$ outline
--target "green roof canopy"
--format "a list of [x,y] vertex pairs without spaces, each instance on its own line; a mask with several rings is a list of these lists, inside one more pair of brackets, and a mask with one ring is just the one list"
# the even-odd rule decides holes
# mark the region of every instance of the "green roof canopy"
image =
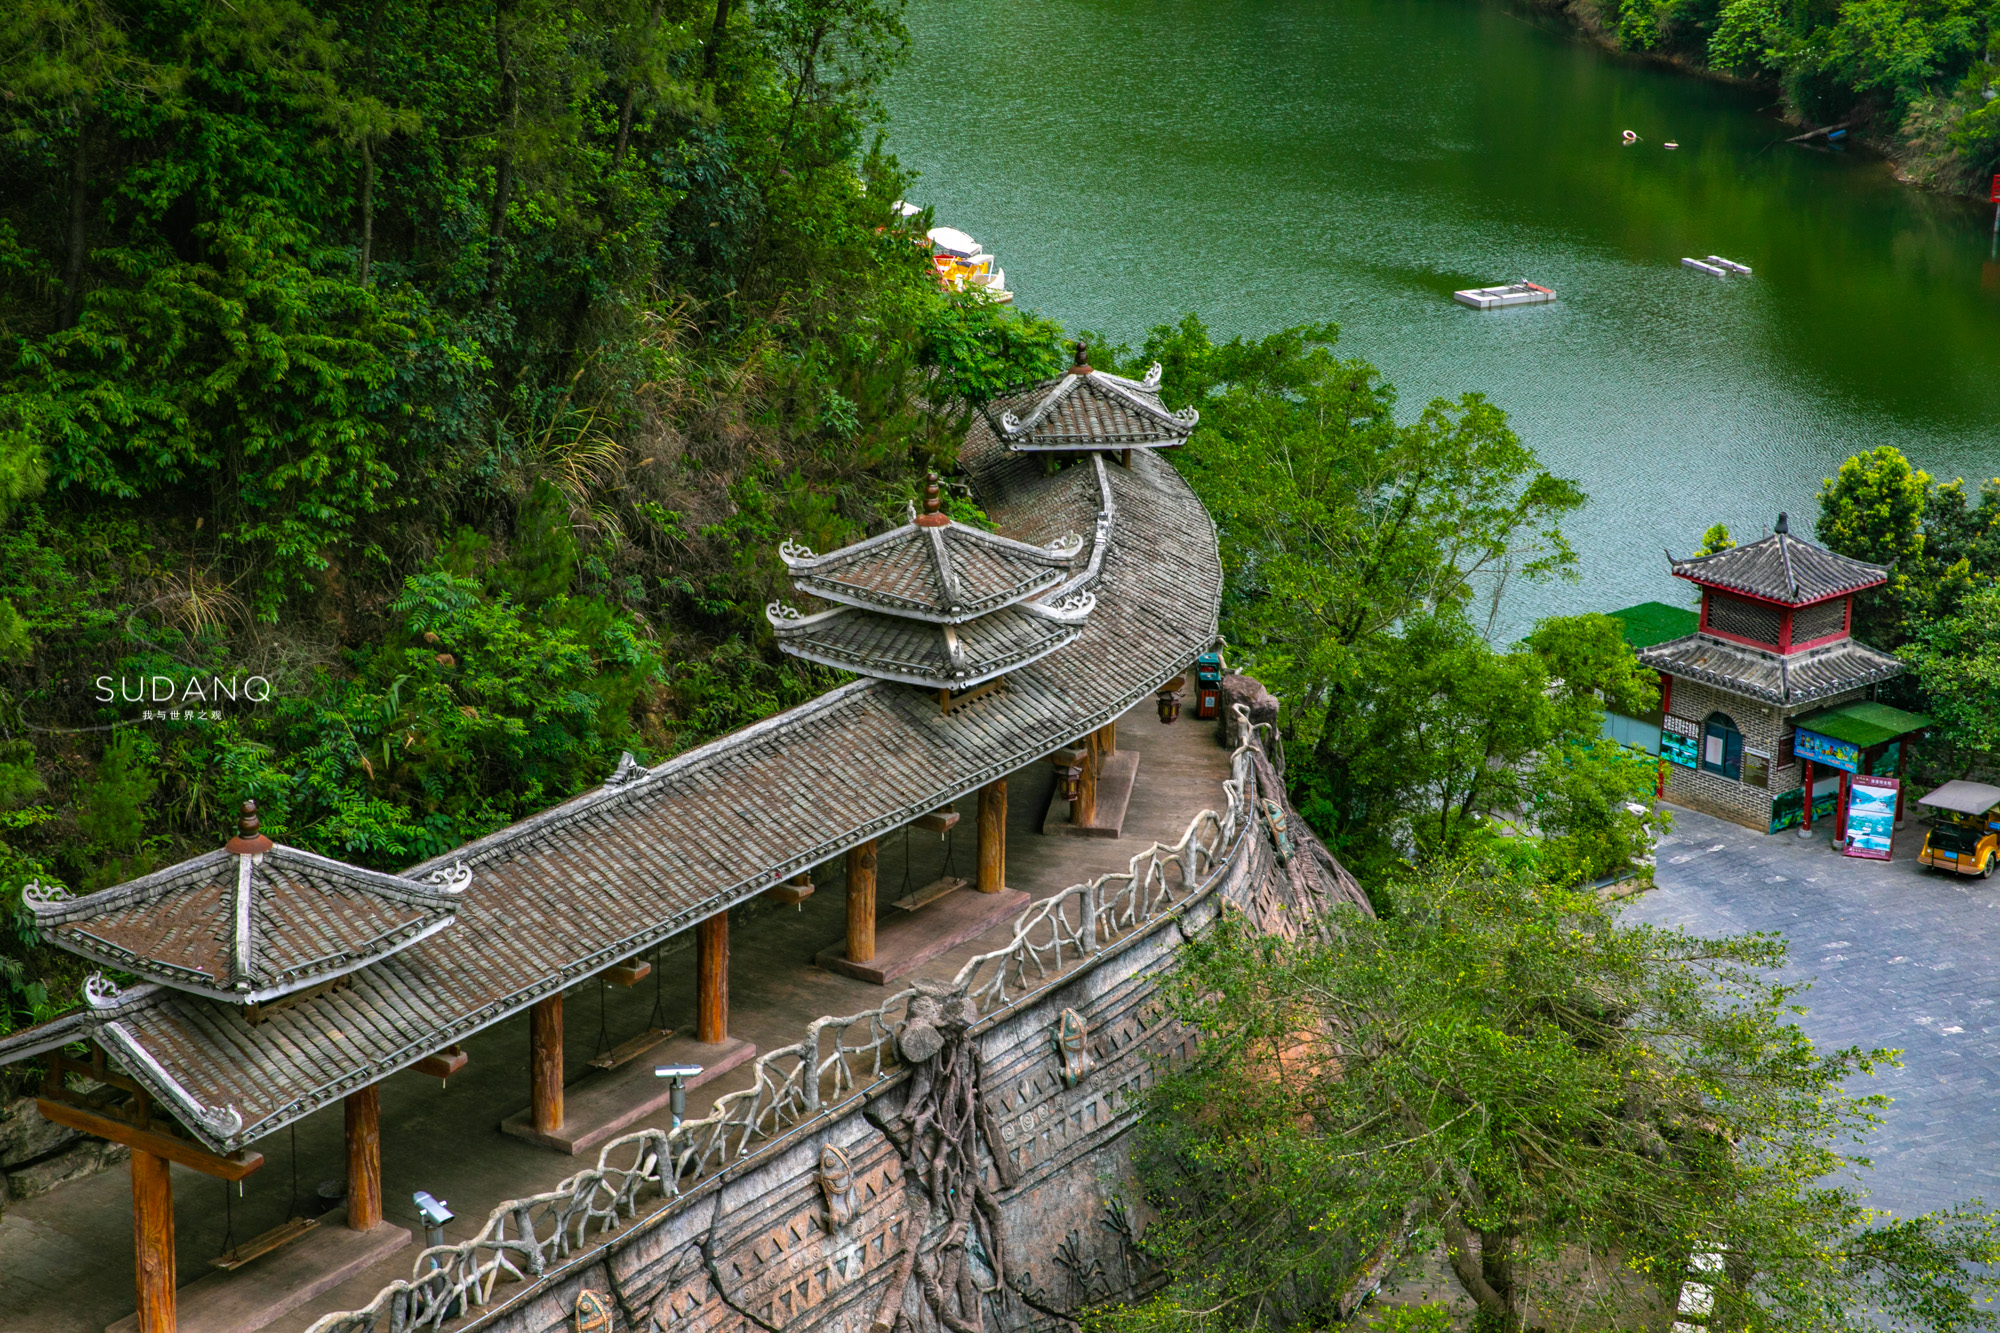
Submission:
[[1924,715],[1911,713],[1877,702],[1855,702],[1796,719],[1795,725],[1802,729],[1867,748],[1893,740],[1928,726],[1932,720]]
[[1634,650],[1685,637],[1698,631],[1700,619],[1697,610],[1650,601],[1606,614],[1621,622],[1626,640]]

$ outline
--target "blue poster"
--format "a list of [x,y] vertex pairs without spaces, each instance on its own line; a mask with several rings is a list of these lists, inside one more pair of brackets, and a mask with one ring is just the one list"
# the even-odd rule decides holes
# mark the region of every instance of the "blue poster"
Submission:
[[1859,746],[1799,728],[1795,732],[1794,754],[1804,759],[1851,773],[1858,772],[1860,753]]
[[1890,860],[1899,782],[1893,777],[1856,776],[1850,784],[1844,846],[1842,850],[1845,855]]
[[1660,736],[1661,754],[1663,758],[1684,767],[1695,768],[1699,767],[1697,742],[1695,738],[1681,735],[1668,731],[1663,731]]

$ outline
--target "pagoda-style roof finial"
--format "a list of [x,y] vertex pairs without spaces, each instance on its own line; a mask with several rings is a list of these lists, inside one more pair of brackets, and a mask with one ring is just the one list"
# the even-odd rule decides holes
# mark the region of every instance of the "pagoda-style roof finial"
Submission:
[[237,836],[226,842],[224,850],[233,855],[262,855],[273,847],[273,841],[260,833],[260,823],[255,800],[246,800],[241,805]]
[[1088,362],[1088,349],[1085,342],[1078,340],[1074,345],[1074,361],[1069,373],[1075,375],[1088,375],[1094,373],[1094,369]]
[[926,528],[947,527],[952,521],[942,510],[939,479],[936,472],[928,473],[922,513],[915,519],[916,526]]
[[1776,524],[1774,530],[1775,534],[1787,534],[1789,530],[1788,519],[1788,513],[1781,511],[1777,518]]

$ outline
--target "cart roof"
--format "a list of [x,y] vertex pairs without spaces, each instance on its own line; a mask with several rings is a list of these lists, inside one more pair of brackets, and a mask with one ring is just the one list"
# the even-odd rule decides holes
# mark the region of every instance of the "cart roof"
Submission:
[[2000,804],[2000,787],[1961,780],[1953,780],[1920,798],[1918,803],[1966,814],[1982,814]]

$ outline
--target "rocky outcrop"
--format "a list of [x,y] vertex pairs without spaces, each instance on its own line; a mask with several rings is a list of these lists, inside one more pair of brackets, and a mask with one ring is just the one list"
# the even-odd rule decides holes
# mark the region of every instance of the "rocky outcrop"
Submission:
[[33,1096],[22,1096],[0,1105],[0,1177],[4,1177],[4,1190],[0,1190],[0,1209],[9,1201],[20,1201],[38,1196],[66,1183],[128,1160],[129,1150],[49,1121],[40,1114]]

